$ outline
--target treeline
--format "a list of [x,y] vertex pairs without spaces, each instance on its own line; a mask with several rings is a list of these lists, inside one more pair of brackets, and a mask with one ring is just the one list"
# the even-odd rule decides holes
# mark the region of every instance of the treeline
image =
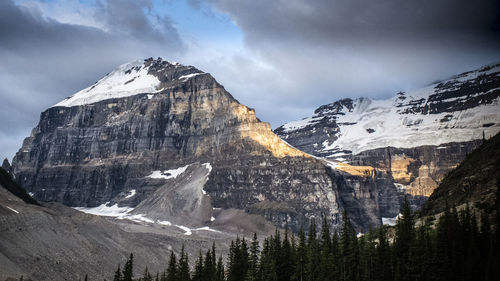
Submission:
[[[221,256],[216,260],[216,251],[214,246],[203,255],[200,253],[193,270],[189,269],[187,256],[182,249],[180,257],[172,253],[166,270],[153,276],[146,269],[141,280],[148,281],[293,281],[322,281],[329,280],[352,281],[372,281],[465,280],[496,280],[500,274],[500,224],[498,211],[494,222],[490,222],[487,215],[481,213],[480,218],[468,207],[458,213],[455,208],[448,208],[433,228],[428,223],[415,228],[415,220],[406,199],[395,227],[384,226],[358,237],[345,213],[341,229],[331,234],[326,219],[322,222],[319,233],[313,220],[306,235],[302,230],[296,236],[276,231],[275,235],[269,237],[260,245],[255,234],[251,241],[238,238],[231,244],[225,267]],[[132,281],[132,256],[122,270],[117,269],[114,281]]]

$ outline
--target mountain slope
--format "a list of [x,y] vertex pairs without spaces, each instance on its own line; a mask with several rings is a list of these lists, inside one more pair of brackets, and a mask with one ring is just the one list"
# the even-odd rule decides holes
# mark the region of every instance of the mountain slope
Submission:
[[385,177],[407,193],[416,196],[429,196],[443,178],[446,173],[460,163],[468,153],[478,146],[484,136],[491,137],[500,131],[500,65],[496,64],[455,76],[445,81],[439,82],[424,88],[406,93],[398,93],[395,97],[385,100],[374,100],[366,98],[353,99],[345,99],[317,108],[313,116],[297,121],[287,123],[275,130],[280,137],[295,147],[313,155],[326,158],[331,161],[345,163],[356,166],[371,167],[384,173]]
[[466,158],[459,166],[451,171],[434,191],[422,208],[421,212],[424,216],[437,214],[444,211],[446,205],[451,206],[460,206],[468,203],[471,207],[486,211],[488,213],[494,212],[495,201],[498,200],[500,184],[500,134],[498,134],[486,141],[469,155]]
[[[237,234],[219,232],[216,236],[211,232],[197,232],[187,236],[183,230],[174,227],[150,225],[144,225],[128,220],[111,220],[83,213],[56,203],[39,205],[29,204],[7,190],[5,186],[16,185],[10,178],[0,177],[0,281],[10,277],[18,280],[22,274],[25,280],[77,280],[88,274],[90,280],[112,279],[112,274],[119,263],[123,264],[131,251],[135,254],[135,273],[139,276],[147,265],[152,272],[165,269],[171,249],[178,254],[184,244],[192,262],[194,261],[200,248],[208,249],[214,240],[221,254],[227,250],[229,241]],[[0,168],[1,173],[6,172]]]

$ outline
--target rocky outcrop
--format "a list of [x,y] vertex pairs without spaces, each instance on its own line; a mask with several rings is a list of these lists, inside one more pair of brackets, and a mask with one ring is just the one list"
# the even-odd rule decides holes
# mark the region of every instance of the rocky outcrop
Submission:
[[[269,125],[257,119],[254,110],[240,104],[210,75],[192,67],[169,63],[160,59],[141,62],[122,66],[93,85],[43,112],[38,125],[24,142],[13,162],[15,179],[39,200],[61,202],[68,206],[91,207],[110,202],[146,210],[153,215],[159,213],[152,210],[151,206],[159,206],[170,210],[171,217],[179,215],[177,202],[151,199],[156,195],[163,196],[174,194],[181,197],[192,192],[195,197],[188,200],[193,209],[180,212],[184,215],[200,212],[205,215],[194,221],[204,221],[213,214],[204,214],[210,208],[199,200],[208,196],[211,208],[236,208],[263,215],[278,226],[297,229],[311,218],[325,216],[336,223],[343,208],[335,183],[336,176],[320,161],[288,145],[272,132]],[[150,177],[153,173],[186,166],[195,163],[209,163],[212,169],[207,179],[200,179],[198,188],[181,182],[185,177],[173,179]],[[287,207],[274,208],[274,202]],[[137,191],[133,197],[127,197],[132,190]],[[203,189],[207,196],[198,194]]]
[[11,165],[7,158],[6,157],[3,161],[2,166],[2,168],[6,171],[10,173],[12,169]]

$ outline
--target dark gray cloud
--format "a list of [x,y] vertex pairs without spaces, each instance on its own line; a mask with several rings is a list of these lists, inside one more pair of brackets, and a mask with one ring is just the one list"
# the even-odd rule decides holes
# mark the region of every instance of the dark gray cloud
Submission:
[[170,19],[155,14],[150,1],[118,0],[101,1],[95,12],[95,18],[102,21],[103,29],[81,25],[61,23],[44,15],[41,10],[33,7],[18,6],[12,0],[0,1],[0,87],[0,157],[12,157],[14,152],[20,147],[23,138],[29,135],[30,131],[38,121],[40,112],[66,97],[91,84],[118,65],[140,57],[158,56],[177,57],[182,54],[184,44]]
[[437,80],[493,62],[500,61],[500,41],[499,0],[421,0],[417,1],[385,0],[280,0],[276,1],[258,0],[189,0],[193,7],[199,7],[202,3],[211,5],[217,10],[227,14],[244,32],[245,44],[275,71],[268,76],[267,85],[273,85],[273,88],[260,87],[272,98],[266,106],[254,98],[256,94],[236,85],[232,88],[243,89],[238,94],[241,100],[257,107],[263,119],[271,121],[274,127],[285,121],[298,118],[297,114],[307,108],[311,111],[316,106],[333,101],[339,98],[364,96],[375,97],[388,97],[400,90],[408,90],[420,87]]
[[[499,31],[499,2],[494,0],[420,0],[416,1],[386,0],[379,1],[365,0],[318,0],[314,1],[300,0],[285,0],[273,1],[257,0],[253,1],[237,0],[208,0],[216,5],[219,9],[228,13],[234,18],[237,24],[245,30],[249,40],[265,38],[275,40],[306,40],[315,43],[323,41],[331,41],[336,42],[350,39],[361,42],[365,39],[382,36],[384,40],[389,37],[412,36],[422,37],[427,34],[433,34],[473,32],[486,33]],[[190,0],[194,2],[201,0]]]

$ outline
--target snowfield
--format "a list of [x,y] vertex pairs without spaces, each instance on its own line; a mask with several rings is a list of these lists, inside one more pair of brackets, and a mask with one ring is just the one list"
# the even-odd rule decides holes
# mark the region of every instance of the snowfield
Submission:
[[76,93],[70,97],[54,105],[53,108],[58,106],[67,107],[78,106],[98,102],[106,99],[127,97],[143,93],[155,94],[160,83],[157,77],[148,74],[149,67],[144,67],[144,60],[138,60],[121,65],[110,73],[105,76],[93,85]]

